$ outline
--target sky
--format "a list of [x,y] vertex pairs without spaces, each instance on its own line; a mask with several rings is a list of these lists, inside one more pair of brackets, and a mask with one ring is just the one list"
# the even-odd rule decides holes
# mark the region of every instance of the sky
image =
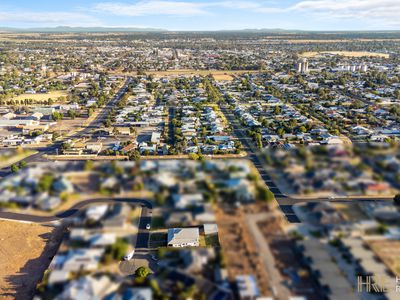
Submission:
[[228,30],[273,28],[309,30],[400,30],[400,0],[247,0],[221,0],[217,1],[201,0],[197,1],[185,0],[83,0],[34,0],[0,0],[0,27],[14,27],[21,28],[67,26],[92,27],[124,27],[157,28],[171,30]]

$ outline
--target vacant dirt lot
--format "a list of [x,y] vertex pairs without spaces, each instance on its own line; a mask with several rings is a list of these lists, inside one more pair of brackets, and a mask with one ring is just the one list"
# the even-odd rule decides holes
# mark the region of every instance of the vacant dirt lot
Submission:
[[396,276],[400,276],[400,241],[387,240],[383,241],[380,240],[376,241],[369,241],[368,244],[374,252],[384,263]]
[[270,276],[266,271],[259,251],[250,233],[245,220],[246,215],[242,208],[234,210],[227,208],[219,207],[216,212],[217,223],[219,232],[219,239],[223,254],[223,259],[227,266],[228,273],[231,280],[234,280],[238,275],[251,274],[255,276],[260,292],[262,296],[272,296],[272,288],[270,284]]
[[70,119],[65,119],[58,121],[56,125],[52,126],[49,131],[50,132],[56,132],[67,135],[67,136],[75,134],[77,131],[81,130],[83,125],[87,125],[88,124],[87,119],[79,117],[80,118]]
[[31,299],[37,283],[42,277],[57,249],[59,239],[61,230],[51,226],[42,225],[0,220],[0,299]]

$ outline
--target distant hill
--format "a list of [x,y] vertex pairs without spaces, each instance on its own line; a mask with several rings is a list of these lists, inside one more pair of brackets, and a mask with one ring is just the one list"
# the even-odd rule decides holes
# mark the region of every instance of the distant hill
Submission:
[[81,32],[84,33],[121,32],[163,32],[167,30],[155,28],[147,28],[125,27],[81,27],[59,26],[56,27],[51,27],[29,28],[18,28],[0,27],[0,32],[13,32],[18,33],[31,32],[54,33],[77,33]]
[[122,32],[120,33],[129,32],[153,32],[188,33],[192,32],[211,33],[238,33],[261,34],[263,33],[268,34],[304,34],[308,35],[317,34],[355,34],[359,33],[366,34],[370,33],[373,34],[379,34],[381,33],[386,34],[390,33],[395,34],[399,34],[400,30],[393,30],[349,31],[328,31],[288,29],[275,28],[247,29],[217,30],[211,30],[207,31],[203,30],[183,31],[178,30],[170,31],[165,29],[157,28],[122,27],[83,27],[61,26],[55,27],[24,28],[0,27],[0,32],[27,33],[33,32],[36,33],[113,33]]
[[259,29],[248,29],[230,30],[220,30],[218,31],[225,32],[240,32],[259,33],[302,33],[307,32],[309,31],[302,30],[290,29],[272,28],[263,28]]
[[227,30],[220,30],[216,32],[242,32],[247,33],[245,32],[252,33],[267,33],[280,34],[278,33],[287,34],[332,34],[355,33],[375,33],[373,34],[382,33],[400,33],[400,30],[340,30],[333,31],[325,30],[308,30],[292,29],[270,28],[262,28],[258,29],[249,29]]

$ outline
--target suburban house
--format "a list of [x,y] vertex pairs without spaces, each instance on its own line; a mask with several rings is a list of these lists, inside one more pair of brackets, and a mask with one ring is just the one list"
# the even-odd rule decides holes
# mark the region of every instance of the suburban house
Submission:
[[194,206],[199,205],[203,202],[204,199],[203,194],[197,193],[193,194],[176,194],[172,195],[172,199],[176,208],[179,209],[184,209],[190,206]]
[[199,246],[199,229],[197,228],[171,228],[169,229],[168,230],[168,244],[167,242],[168,247],[191,247],[189,246],[195,247]]

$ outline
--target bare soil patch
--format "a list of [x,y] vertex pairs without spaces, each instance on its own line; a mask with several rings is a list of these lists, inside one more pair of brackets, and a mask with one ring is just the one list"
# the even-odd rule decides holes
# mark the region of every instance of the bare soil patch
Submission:
[[57,250],[62,230],[50,225],[43,225],[10,221],[0,220],[0,299],[32,299],[37,284],[41,279],[51,260]]
[[368,243],[371,248],[376,255],[383,261],[387,268],[391,270],[395,276],[400,276],[400,241],[386,240],[384,241],[380,240],[375,241],[369,241]]

